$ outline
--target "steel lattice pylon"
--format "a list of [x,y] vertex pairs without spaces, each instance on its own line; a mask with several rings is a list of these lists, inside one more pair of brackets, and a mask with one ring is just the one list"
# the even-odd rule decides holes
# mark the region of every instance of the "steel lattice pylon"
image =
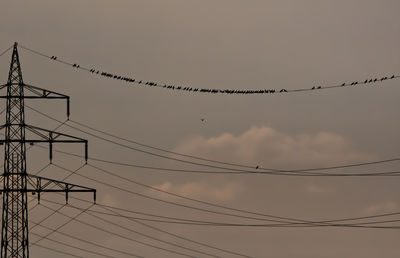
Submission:
[[[25,124],[24,101],[25,98],[34,99],[44,98],[61,99],[66,99],[68,104],[67,113],[69,116],[69,97],[65,95],[33,86],[24,84],[21,69],[17,46],[15,42],[13,50],[8,80],[6,85],[0,85],[0,90],[7,87],[7,96],[0,96],[0,98],[6,98],[6,122],[0,129],[5,129],[5,137],[0,143],[5,145],[4,162],[4,172],[1,178],[3,181],[3,189],[0,190],[3,195],[2,224],[1,247],[1,258],[29,258],[29,243],[27,197],[28,192],[37,193],[40,201],[40,193],[48,191],[55,192],[64,192],[68,198],[68,192],[93,192],[95,199],[96,190],[89,188],[58,181],[28,174],[26,166],[26,143],[46,142],[50,144],[50,161],[52,158],[52,144],[58,142],[78,142],[85,143],[85,156],[87,161],[87,140]],[[26,132],[33,134],[37,137],[26,140]],[[34,94],[25,96],[24,89]]]

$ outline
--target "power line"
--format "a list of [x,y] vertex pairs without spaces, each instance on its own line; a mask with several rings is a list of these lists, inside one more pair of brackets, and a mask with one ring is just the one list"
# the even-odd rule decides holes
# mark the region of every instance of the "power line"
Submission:
[[78,64],[65,61],[57,56],[51,56],[27,47],[22,46],[20,47],[32,53],[62,64],[100,76],[107,78],[124,81],[135,85],[151,87],[156,87],[171,90],[183,91],[197,93],[224,94],[232,94],[236,95],[241,94],[268,94],[287,93],[291,93],[311,91],[345,87],[361,85],[373,84],[387,80],[400,78],[400,76],[393,75],[390,77],[385,76],[380,78],[371,78],[361,81],[345,82],[341,84],[325,85],[326,86],[319,85],[311,87],[298,89],[287,89],[283,88],[279,89],[259,89],[255,90],[239,89],[220,89],[198,88],[189,86],[169,85],[152,81],[146,81],[103,71],[97,69],[85,67]]
[[[228,216],[248,219],[261,221],[265,221],[282,223],[301,224],[305,225],[309,224],[313,224],[319,226],[345,226],[347,225],[335,224],[330,223],[344,221],[355,220],[358,218],[350,218],[333,220],[313,221],[291,218],[287,218],[283,217],[264,214],[259,213],[249,212],[242,210],[231,208],[224,206],[220,206],[222,207],[251,214],[255,214],[261,216],[270,217],[280,219],[278,220],[252,217],[235,214],[211,210],[183,204],[165,200],[158,198],[139,193],[120,187],[86,176],[77,173],[75,174],[90,180],[113,188],[135,195],[145,198],[176,206],[191,209],[209,213]],[[60,168],[68,171],[69,170],[60,166],[54,165]],[[295,221],[296,223],[291,222]]]
[[[197,257],[179,252],[177,251],[162,247],[151,244],[138,240],[129,237],[110,231],[98,226],[96,226],[81,220],[70,216],[60,212],[57,212],[60,214],[82,224],[96,229],[109,234],[134,242],[150,247],[161,250],[179,255],[188,257],[197,258]],[[43,205],[45,207],[49,209],[54,211],[54,209],[48,207]]]
[[86,213],[90,216],[97,219],[117,227],[121,229],[123,229],[141,236],[150,239],[166,244],[174,246],[186,250],[200,254],[206,255],[212,257],[219,258],[223,258],[220,256],[212,254],[202,251],[191,248],[186,247],[182,245],[177,244],[167,241],[148,235],[135,230],[133,230],[127,227],[119,225],[119,224],[92,214],[88,213]]
[[[98,247],[111,251],[119,253],[125,255],[130,256],[143,258],[143,257],[138,255],[122,251],[118,249],[113,248],[98,244],[94,242],[81,238],[79,238],[70,234],[56,230],[55,232],[61,235],[78,241]],[[45,229],[49,230],[53,230],[53,228],[48,227],[41,224],[37,226],[39,226]],[[30,221],[32,223],[37,224],[39,224],[32,221]]]
[[[131,218],[127,218],[127,219],[146,227],[171,236],[193,243],[203,246],[220,251],[238,256],[251,258],[251,257],[246,255],[235,252],[217,247],[197,241],[191,239],[187,237],[184,237],[180,235],[173,233],[167,231],[156,227]],[[113,212],[114,214],[121,215],[121,214],[106,207],[100,206],[101,207],[106,210]]]
[[[97,161],[119,165],[139,168],[173,172],[190,173],[215,174],[264,174],[286,176],[393,176],[399,174],[399,171],[364,173],[314,173],[316,172],[309,173],[309,171],[330,170],[334,169],[364,166],[399,161],[400,158],[396,158],[362,163],[328,167],[291,170],[283,170],[263,168],[252,170],[235,169],[227,167],[217,166],[174,158],[143,150],[113,141],[70,125],[65,123],[66,126],[94,137],[101,140],[126,148],[143,153],[163,158],[193,165],[203,166],[220,169],[228,170],[230,171],[217,171],[195,170],[172,168],[166,168],[146,166],[106,160],[95,158],[88,158],[95,161]],[[62,122],[36,109],[26,105],[30,109],[48,118],[60,123]],[[80,157],[80,155],[72,154],[67,154],[66,152],[58,151],[65,154]],[[221,164],[226,162],[217,162]],[[261,170],[268,170],[266,171],[259,171]]]
[[[229,207],[209,202],[188,197],[167,191],[154,187],[148,185],[125,177],[120,176],[110,171],[89,164],[87,165],[91,167],[106,174],[111,175],[118,178],[123,180],[140,186],[155,191],[172,196],[191,201],[219,208],[221,208],[233,211],[246,213],[249,214],[267,217],[285,220],[297,221],[309,223],[321,223],[336,222],[340,222],[352,220],[358,220],[367,218],[371,218],[382,217],[380,216],[373,216],[353,218],[349,218],[336,220],[320,221],[313,222],[313,221],[300,220],[296,219],[273,215],[265,214],[256,212],[252,212],[245,210]],[[396,215],[400,214],[400,213],[391,213],[390,216]]]
[[58,253],[71,256],[74,257],[81,258],[85,258],[85,257],[77,255],[64,251],[63,251],[53,248],[38,244],[36,246],[44,249],[52,251]]
[[[207,159],[202,157],[180,153],[149,145],[115,135],[108,132],[103,131],[87,125],[70,119],[68,122],[71,122],[86,128],[103,134],[121,140],[141,146],[176,155],[210,162],[215,163],[246,168],[253,169],[256,167],[252,166],[234,163],[225,162],[211,159]],[[352,164],[342,165],[327,167],[314,168],[310,168],[291,170],[285,170],[273,168],[265,168],[260,166],[258,169],[261,170],[265,170],[279,172],[302,172],[322,170],[328,170],[346,168],[353,167],[370,165],[398,161],[400,161],[400,158],[393,158],[391,159],[381,160],[369,162],[360,163]],[[51,118],[50,115],[46,117]]]
[[[72,248],[89,253],[97,255],[102,257],[115,258],[114,256],[107,255],[97,252],[86,249],[73,245],[63,242],[53,239],[47,238],[45,239],[47,240],[58,244]],[[31,234],[42,238],[45,236],[32,232],[31,233]]]
[[[52,212],[47,216],[34,225],[35,226],[30,227],[30,230],[34,229],[36,226],[40,225],[45,221],[56,214],[56,213],[64,207],[65,207],[66,204],[61,205],[63,206],[58,206],[60,207],[56,210]],[[32,209],[38,206],[39,205],[35,205]],[[32,200],[34,200],[33,198]]]
[[[50,232],[42,237],[38,240],[31,244],[32,245],[36,245],[36,244],[44,239],[45,239],[55,232],[59,230],[63,227],[65,226],[74,220],[83,213],[85,213],[90,207],[94,205],[95,204],[91,204],[89,207],[83,210],[79,213],[74,216],[75,217],[70,217],[70,219],[61,225],[54,229]],[[60,213],[60,209],[56,209],[56,210],[51,209],[52,211],[56,213],[63,214],[61,213]],[[41,205],[47,208],[49,208],[43,205]],[[39,223],[38,223],[39,225],[41,224]],[[63,205],[62,207],[64,207]]]
[[[129,193],[134,195],[164,203],[180,207],[196,210],[215,214],[243,218],[255,220],[268,221],[276,222],[275,221],[266,219],[250,217],[247,216],[237,215],[221,212],[214,211],[196,207],[170,201],[161,199],[143,194],[114,185],[106,182],[83,175],[79,173],[74,173],[84,178],[104,185],[115,189]],[[54,164],[54,166],[55,166],[68,171],[69,170],[58,165]]]
[[10,50],[13,46],[12,44],[11,46],[7,48],[7,49],[0,53],[0,58],[2,56]]
[[[400,226],[367,226],[365,225],[378,224],[384,224],[396,222],[400,222],[400,219],[391,219],[393,220],[376,221],[372,221],[352,223],[340,224],[331,224],[327,223],[321,225],[322,221],[310,221],[309,223],[295,222],[285,222],[270,224],[248,224],[226,223],[215,222],[197,223],[189,223],[189,225],[209,226],[240,227],[260,227],[264,228],[271,227],[281,227],[285,228],[292,227],[298,227],[302,228],[307,227],[344,227],[367,228],[394,229],[400,229]],[[330,220],[333,222],[340,222],[365,219],[392,216],[400,214],[400,212],[392,213],[360,217],[344,219]],[[101,212],[99,211],[89,210],[86,212],[93,213],[97,213],[102,215],[115,216],[120,218],[131,219],[132,217]],[[59,202],[51,201],[46,199],[45,201],[56,204],[63,205]],[[84,210],[78,207],[69,205],[69,206],[79,210]],[[183,223],[177,222],[175,223],[180,224],[186,225],[187,223]],[[73,198],[75,199],[87,202],[78,198]],[[140,218],[132,218],[140,220]],[[105,206],[104,204],[99,206]]]

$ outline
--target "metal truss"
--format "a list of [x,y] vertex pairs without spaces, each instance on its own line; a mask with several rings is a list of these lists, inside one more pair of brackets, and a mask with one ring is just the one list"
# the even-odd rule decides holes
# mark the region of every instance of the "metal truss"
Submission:
[[[41,128],[31,125],[25,125],[24,99],[65,99],[67,102],[67,115],[69,118],[70,110],[69,105],[70,101],[70,97],[56,92],[25,84],[22,78],[22,74],[18,52],[18,44],[15,42],[13,50],[7,84],[0,86],[0,90],[7,88],[7,94],[0,97],[6,100],[6,123],[2,126],[0,126],[0,130],[5,130],[5,138],[0,140],[0,144],[4,144],[4,173],[0,177],[0,182],[2,181],[3,187],[0,191],[3,197],[1,248],[1,258],[29,258],[29,243],[27,197],[27,193],[37,194],[40,202],[40,194],[44,192],[64,192],[68,203],[68,194],[72,192],[85,192],[92,193],[95,203],[96,197],[96,190],[94,189],[47,178],[28,174],[26,167],[26,143],[37,143],[41,142],[49,143],[50,148],[50,162],[53,158],[53,143],[85,143],[85,156],[87,162],[88,148],[88,144],[87,140],[66,134]],[[29,135],[30,139],[26,139]]]

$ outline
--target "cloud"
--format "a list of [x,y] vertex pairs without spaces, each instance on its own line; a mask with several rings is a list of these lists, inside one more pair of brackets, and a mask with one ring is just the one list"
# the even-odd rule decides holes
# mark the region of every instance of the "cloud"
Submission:
[[313,134],[305,134],[289,135],[278,131],[268,126],[253,126],[248,130],[239,135],[234,135],[230,133],[224,133],[216,137],[207,138],[200,136],[196,136],[185,139],[176,147],[175,151],[205,157],[232,162],[237,162],[256,165],[271,166],[275,166],[281,168],[287,168],[303,166],[309,166],[341,164],[371,160],[373,156],[367,153],[355,150],[353,146],[349,140],[337,134],[328,132],[320,132]]
[[180,185],[174,184],[170,182],[166,182],[160,185],[156,185],[152,186],[162,190],[171,192],[188,197],[221,201],[228,201],[233,200],[243,191],[243,187],[240,183],[231,181],[233,182],[228,182],[221,185],[217,185],[208,183],[200,182],[188,182]]
[[397,203],[392,201],[387,201],[385,202],[373,205],[370,206],[366,208],[366,213],[369,214],[374,214],[381,213],[392,212],[396,210],[398,210],[399,207]]

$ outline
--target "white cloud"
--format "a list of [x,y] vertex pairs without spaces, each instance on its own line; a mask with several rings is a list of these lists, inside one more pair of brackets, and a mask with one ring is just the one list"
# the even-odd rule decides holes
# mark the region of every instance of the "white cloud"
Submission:
[[166,182],[160,185],[156,185],[152,186],[162,190],[171,192],[188,197],[203,199],[215,200],[222,201],[228,201],[233,200],[243,191],[243,187],[240,183],[236,182],[229,182],[219,185],[201,182],[188,182],[183,184],[177,185],[173,184],[169,182]]
[[253,126],[248,130],[237,136],[230,133],[224,133],[217,137],[205,138],[201,136],[197,136],[185,139],[176,147],[175,151],[205,157],[232,162],[239,162],[248,164],[268,166],[274,166],[282,168],[287,168],[303,166],[309,166],[341,164],[370,160],[374,158],[372,155],[355,150],[350,141],[338,134],[326,132],[319,132],[315,134],[305,134],[289,135],[278,131],[268,126]]

